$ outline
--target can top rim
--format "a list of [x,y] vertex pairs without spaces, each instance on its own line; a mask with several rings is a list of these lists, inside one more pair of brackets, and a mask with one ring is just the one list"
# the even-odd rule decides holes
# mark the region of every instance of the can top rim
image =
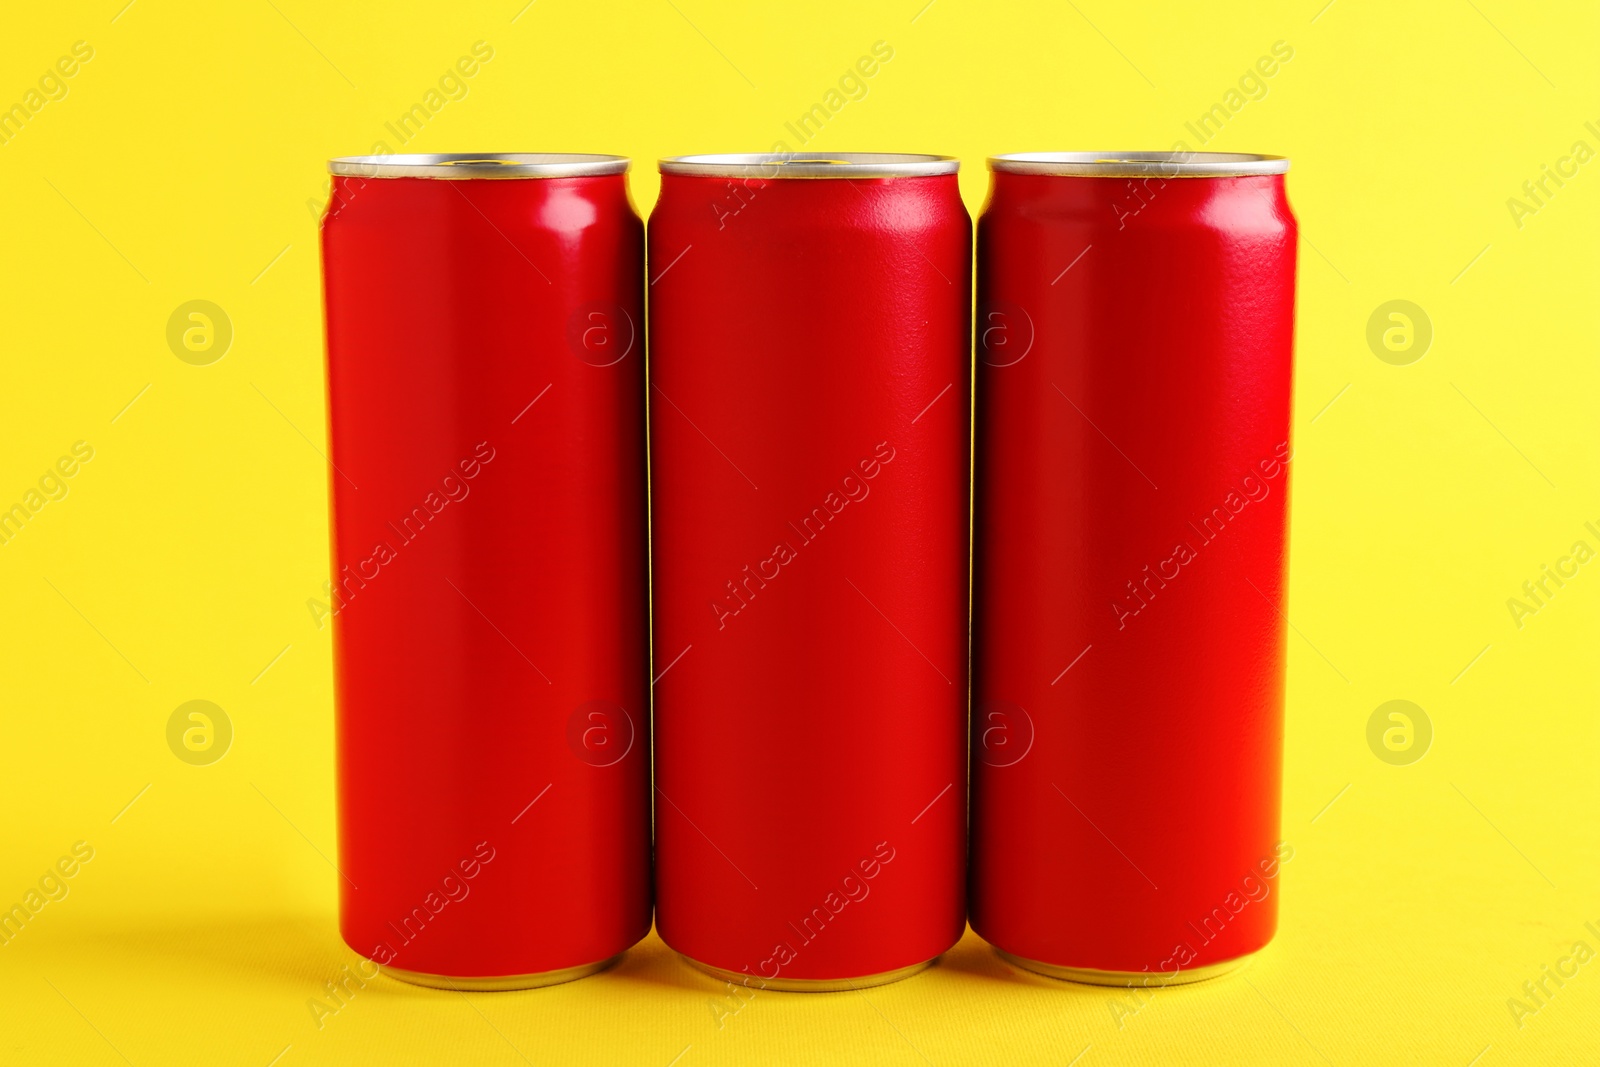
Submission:
[[867,153],[785,152],[688,155],[661,159],[658,164],[662,173],[689,176],[787,178],[885,178],[945,175],[958,173],[959,160],[953,156],[897,153]]
[[376,178],[420,177],[452,180],[580,177],[624,174],[632,162],[625,156],[579,153],[486,153],[405,154],[342,157],[329,160],[328,169],[333,175]]
[[1016,153],[989,157],[988,164],[992,171],[1018,174],[1105,177],[1230,177],[1283,174],[1289,170],[1290,160],[1283,156],[1231,153],[1112,151],[1108,152],[1042,152]]

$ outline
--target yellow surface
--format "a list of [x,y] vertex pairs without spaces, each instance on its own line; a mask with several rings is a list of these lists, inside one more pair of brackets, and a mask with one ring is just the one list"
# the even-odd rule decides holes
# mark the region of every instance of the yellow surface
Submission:
[[[1600,1058],[1599,901],[1595,650],[1600,564],[1560,563],[1577,540],[1600,550],[1595,437],[1600,109],[1594,5],[1477,0],[1158,4],[831,0],[786,8],[718,0],[641,0],[619,8],[564,0],[346,5],[298,0],[9,5],[0,37],[0,101],[27,105],[28,121],[0,145],[4,386],[0,391],[0,504],[20,503],[62,456],[72,471],[0,550],[5,655],[0,903],[19,902],[64,855],[73,874],[0,953],[0,1063],[288,1064],[385,1062],[727,1064],[768,1063],[1591,1063]],[[894,52],[806,147],[957,153],[973,210],[986,190],[985,153],[1025,150],[1202,147],[1185,126],[1221,102],[1226,120],[1208,148],[1286,153],[1302,235],[1288,730],[1281,937],[1249,970],[1137,1002],[1014,972],[970,936],[933,971],[873,992],[731,1000],[652,939],[603,976],[541,991],[464,996],[375,979],[335,1012],[307,1006],[358,960],[336,937],[329,642],[306,608],[326,574],[316,204],[325,194],[324,158],[370,149],[479,40],[494,54],[431,112],[411,150],[590,150],[632,154],[639,206],[653,202],[658,155],[801,147],[786,129],[881,40]],[[1434,733],[1422,760],[1393,766],[1368,749],[1368,718],[1391,699],[1421,706]],[[1391,299],[1425,308],[1434,336],[1422,360],[1398,366],[1368,348],[1368,318]],[[234,732],[223,760],[194,766],[168,748],[169,718],[194,699],[220,706]],[[223,359],[169,348],[168,318],[192,299],[222,307],[234,334]],[[1506,603],[1547,564],[1577,572],[1519,621]],[[1231,102],[1226,95],[1281,40],[1294,55]],[[93,49],[72,75],[26,96],[79,40]],[[1522,191],[1546,164],[1570,175],[1534,203]],[[1574,975],[1534,1002],[1522,988],[1550,966]],[[171,736],[202,747],[207,724],[184,711]]]

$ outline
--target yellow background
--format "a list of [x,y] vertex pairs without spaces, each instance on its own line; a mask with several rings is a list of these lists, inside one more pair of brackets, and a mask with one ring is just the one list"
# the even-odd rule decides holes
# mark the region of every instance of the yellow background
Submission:
[[[1580,539],[1600,549],[1595,429],[1598,162],[1589,162],[1519,227],[1506,202],[1581,140],[1600,150],[1600,79],[1594,5],[1470,0],[1125,5],[1103,0],[1007,5],[958,0],[749,5],[723,0],[342,5],[296,0],[9,5],[0,37],[0,105],[23,97],[79,39],[95,54],[0,152],[4,384],[0,391],[0,505],[10,506],[80,439],[95,455],[0,553],[5,707],[0,746],[0,905],[17,900],[80,839],[96,853],[0,954],[0,1063],[271,1064],[425,1061],[648,1064],[1273,1062],[1579,1063],[1600,1058],[1600,963],[1590,962],[1519,1026],[1506,1002],[1600,926],[1595,655],[1600,564],[1588,565],[1518,629],[1505,602]],[[1020,149],[1170,149],[1279,40],[1295,53],[1206,147],[1292,155],[1289,191],[1302,228],[1284,836],[1297,850],[1282,875],[1283,932],[1243,974],[1160,994],[1117,1025],[1108,991],[1018,976],[970,936],[930,974],[875,991],[806,997],[766,992],[717,1025],[717,985],[687,970],[653,937],[606,976],[544,991],[460,996],[375,980],[318,1029],[306,1004],[355,957],[336,938],[330,645],[305,608],[326,574],[319,270],[312,202],[326,195],[325,158],[399,143],[384,130],[481,39],[495,54],[406,149],[603,151],[631,154],[640,210],[655,199],[657,156],[771,148],[878,40],[895,54],[807,148],[956,153],[969,208],[982,206],[986,154]],[[225,708],[236,737],[220,763],[190,767],[166,746],[168,716],[193,698]],[[1365,741],[1372,710],[1394,698],[1416,702],[1435,729],[1427,756],[1407,767],[1382,763]],[[192,298],[225,308],[235,339],[220,362],[193,367],[167,347],[167,318]],[[1368,316],[1394,298],[1423,307],[1435,336],[1420,362],[1390,366],[1367,346]]]

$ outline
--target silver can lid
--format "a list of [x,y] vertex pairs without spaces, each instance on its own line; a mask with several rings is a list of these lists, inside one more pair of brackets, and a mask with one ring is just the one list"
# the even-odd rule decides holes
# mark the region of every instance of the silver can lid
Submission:
[[576,153],[451,153],[447,154],[403,154],[344,157],[329,160],[329,173],[340,176],[375,178],[417,177],[452,180],[581,177],[623,174],[629,169],[630,159],[623,156]]
[[797,152],[789,153],[712,154],[672,157],[659,160],[661,173],[688,176],[786,178],[885,178],[945,175],[958,173],[959,160],[952,156],[891,153],[852,153]]
[[1101,177],[1233,177],[1280,174],[1287,172],[1291,161],[1286,157],[1267,155],[1223,153],[1113,151],[1109,152],[1054,152],[1016,153],[990,157],[988,161],[991,171],[1020,174]]

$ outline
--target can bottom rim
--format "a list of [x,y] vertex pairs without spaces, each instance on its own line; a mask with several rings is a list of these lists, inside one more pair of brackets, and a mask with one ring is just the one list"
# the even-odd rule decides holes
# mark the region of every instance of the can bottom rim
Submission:
[[491,976],[456,976],[413,971],[387,966],[380,966],[381,973],[416,986],[466,992],[508,991],[543,987],[565,983],[593,975],[610,967],[622,958],[622,952],[611,957],[591,963],[548,971],[523,974]]
[[1063,966],[1030,959],[996,948],[997,955],[1016,966],[1034,973],[1055,979],[1102,986],[1126,986],[1132,982],[1140,982],[1159,977],[1161,986],[1196,983],[1216,977],[1241,968],[1253,960],[1258,953],[1248,953],[1239,957],[1200,967],[1183,969],[1172,975],[1153,974],[1149,971],[1117,971]]
[[682,960],[695,969],[714,977],[738,984],[754,984],[756,988],[769,989],[784,992],[834,992],[856,990],[889,984],[905,979],[931,967],[938,961],[938,957],[905,967],[879,973],[840,979],[779,978],[770,979],[743,972],[737,972],[714,966],[680,953]]

